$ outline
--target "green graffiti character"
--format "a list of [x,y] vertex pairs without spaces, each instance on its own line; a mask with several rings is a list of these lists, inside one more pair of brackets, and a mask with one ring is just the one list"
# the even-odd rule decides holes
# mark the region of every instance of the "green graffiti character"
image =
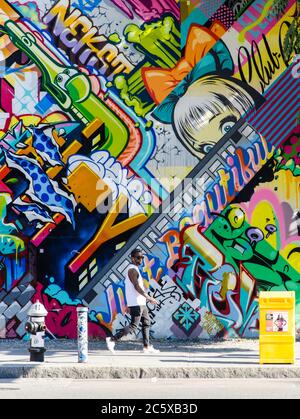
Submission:
[[159,66],[165,68],[172,68],[177,62],[180,57],[180,34],[176,26],[176,21],[170,16],[168,16],[163,19],[149,24],[144,24],[141,28],[134,24],[130,24],[125,28],[124,33],[127,41],[134,44],[136,49],[146,55],[149,59],[154,61]]
[[280,253],[280,248],[276,249],[269,244],[266,239],[267,235],[275,233],[278,228],[273,224],[268,224],[265,234],[261,229],[249,226],[244,211],[237,205],[231,205],[220,214],[216,214],[217,218],[208,228],[205,233],[206,238],[212,243],[223,253],[226,263],[231,264],[234,268],[237,274],[239,274],[239,264],[242,263],[256,281],[260,290],[295,290],[300,300],[300,273],[296,271]]

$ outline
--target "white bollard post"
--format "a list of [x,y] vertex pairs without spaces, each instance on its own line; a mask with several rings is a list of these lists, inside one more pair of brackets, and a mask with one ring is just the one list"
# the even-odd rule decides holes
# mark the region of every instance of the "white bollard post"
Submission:
[[88,308],[86,307],[77,307],[77,324],[78,346],[78,361],[79,363],[83,363],[88,361]]

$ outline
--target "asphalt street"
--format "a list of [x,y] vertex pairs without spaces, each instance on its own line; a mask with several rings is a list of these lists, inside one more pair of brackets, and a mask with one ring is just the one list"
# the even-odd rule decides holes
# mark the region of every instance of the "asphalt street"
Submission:
[[105,399],[118,400],[119,405],[121,400],[131,400],[146,399],[151,405],[151,400],[159,400],[176,399],[182,401],[192,399],[300,399],[300,379],[211,379],[129,379],[106,380],[80,379],[50,379],[46,378],[34,379],[27,378],[23,379],[0,379],[0,399],[90,399],[103,400],[99,405],[105,405]]

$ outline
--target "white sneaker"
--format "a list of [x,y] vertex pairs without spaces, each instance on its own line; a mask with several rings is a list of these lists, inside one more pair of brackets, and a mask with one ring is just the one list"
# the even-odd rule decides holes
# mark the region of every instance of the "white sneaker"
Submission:
[[151,345],[147,347],[144,347],[143,349],[143,353],[146,354],[156,354],[161,352],[157,349],[156,349]]
[[108,350],[114,354],[115,353],[114,349],[115,345],[115,342],[110,338],[112,337],[107,337],[106,339],[106,343]]

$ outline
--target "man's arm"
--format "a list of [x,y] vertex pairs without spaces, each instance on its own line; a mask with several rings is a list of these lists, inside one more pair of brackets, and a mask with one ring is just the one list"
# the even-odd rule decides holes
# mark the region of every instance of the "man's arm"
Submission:
[[138,272],[134,269],[130,269],[128,272],[128,276],[133,285],[137,292],[143,296],[150,302],[155,305],[158,304],[158,301],[148,295],[140,286],[138,282]]

